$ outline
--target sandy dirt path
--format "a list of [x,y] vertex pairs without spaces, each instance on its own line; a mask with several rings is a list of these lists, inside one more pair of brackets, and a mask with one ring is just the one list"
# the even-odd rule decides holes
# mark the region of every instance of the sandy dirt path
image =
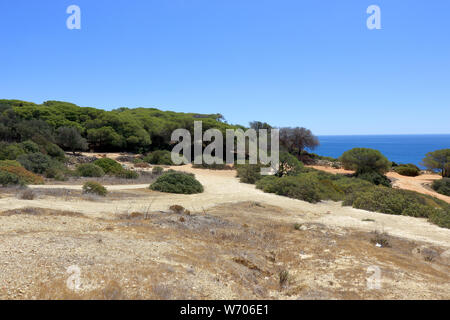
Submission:
[[[148,185],[123,185],[105,186],[111,191],[116,190],[135,190],[145,194],[135,198],[131,197],[124,200],[114,200],[108,199],[96,201],[89,201],[81,199],[71,200],[52,197],[45,197],[30,201],[17,199],[16,197],[0,198],[0,211],[28,207],[36,207],[61,210],[77,211],[89,215],[108,219],[117,214],[125,213],[168,210],[171,205],[178,204],[194,212],[201,212],[220,204],[252,201],[264,203],[285,209],[288,214],[278,215],[274,212],[274,220],[284,221],[293,223],[305,221],[322,223],[329,226],[350,227],[366,231],[381,230],[397,236],[420,241],[424,241],[450,247],[450,230],[439,227],[428,222],[424,219],[402,216],[397,216],[365,211],[348,207],[342,207],[339,202],[326,201],[316,204],[312,204],[298,200],[266,193],[256,189],[254,185],[240,183],[235,176],[235,171],[219,171],[199,169],[194,169],[189,165],[176,168],[177,170],[194,173],[196,177],[205,187],[204,193],[193,195],[181,195],[160,193],[148,190]],[[30,186],[34,188],[81,189],[81,186],[46,185],[44,186]],[[372,222],[362,221],[364,219],[372,219]]]

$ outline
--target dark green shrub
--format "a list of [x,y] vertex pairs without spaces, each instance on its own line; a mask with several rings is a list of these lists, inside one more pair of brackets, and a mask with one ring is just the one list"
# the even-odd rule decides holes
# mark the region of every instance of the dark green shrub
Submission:
[[116,161],[112,159],[108,158],[102,158],[93,162],[93,164],[98,166],[102,168],[105,174],[119,174],[123,169],[122,165]]
[[51,157],[62,161],[63,160],[65,159],[65,154],[63,150],[58,146],[56,144],[50,143],[48,143],[44,145],[44,148],[47,154]]
[[319,202],[321,199],[319,181],[313,177],[306,175],[299,176],[287,176],[279,178],[280,177],[268,176],[263,178],[257,182],[257,188],[261,189],[266,192],[273,193],[280,195],[313,203]]
[[394,171],[399,174],[405,176],[409,176],[414,177],[419,175],[421,170],[416,166],[413,164],[409,164],[403,165],[399,165],[393,168]]
[[364,191],[351,194],[344,203],[346,205],[351,205],[356,208],[365,210],[397,215],[404,215],[416,217],[423,217],[427,218],[432,222],[444,227],[448,227],[450,212],[450,205],[443,201],[427,195],[420,194],[416,192],[405,190],[388,188],[381,186],[375,186]]
[[261,171],[261,165],[257,164],[245,164],[241,165],[236,165],[237,176],[242,183],[254,184],[259,180],[262,178]]
[[355,170],[357,174],[374,171],[382,174],[386,173],[389,169],[391,164],[384,155],[383,155],[377,150],[365,148],[355,148],[350,150],[343,153],[339,160],[341,161],[344,168],[350,170]]
[[154,165],[173,165],[173,163],[171,159],[171,152],[166,150],[156,150],[144,157],[144,161]]
[[50,179],[54,179],[58,181],[66,181],[67,179],[65,170],[57,167],[52,167],[48,169],[47,169],[44,175],[45,175],[46,178]]
[[267,176],[263,177],[256,182],[256,188],[261,190],[267,193],[276,193],[276,182],[281,178],[274,176]]
[[12,173],[5,171],[0,171],[0,185],[5,186],[3,187],[14,185],[19,185],[23,184],[19,177],[16,175]]
[[35,153],[40,152],[40,150],[39,145],[38,145],[34,142],[32,140],[28,140],[21,143],[20,142],[20,147],[27,153]]
[[139,178],[139,174],[137,172],[130,170],[124,169],[115,175],[115,176],[119,178],[126,179],[135,179]]
[[208,164],[204,162],[201,164],[197,164],[193,163],[192,166],[194,168],[202,169],[219,170],[231,170],[233,169],[232,165],[229,165],[225,163],[221,164],[217,163]]
[[303,167],[303,164],[294,156],[289,153],[285,152],[280,152],[279,157],[279,171],[275,174],[279,177],[296,175],[300,173]]
[[373,187],[372,183],[365,180],[353,177],[352,178],[343,176],[338,177],[340,178],[335,181],[334,182],[335,185],[347,195],[358,192],[362,192],[363,191]]
[[20,155],[17,159],[18,162],[24,167],[28,170],[38,174],[43,174],[47,169],[51,167],[52,161],[52,159],[47,155],[45,155],[39,152],[35,153],[27,154]]
[[[273,176],[267,176],[257,181],[256,186],[257,188],[269,193],[273,193],[304,200],[312,202],[316,202],[322,200],[330,200],[337,201],[344,200],[347,195],[357,191],[361,191],[368,188],[373,187],[373,184],[357,178],[351,178],[339,175],[335,175],[313,169],[311,170],[303,170],[299,175],[295,176],[280,178]],[[312,193],[308,193],[302,189],[305,186]],[[294,189],[299,186],[298,194],[296,194]]]
[[177,172],[166,172],[157,179],[150,187],[150,189],[162,192],[184,194],[189,194],[202,193],[204,189],[200,182],[196,180],[194,175],[185,173]]
[[5,165],[0,167],[0,172],[6,172],[18,177],[19,181],[19,184],[43,184],[44,182],[43,178],[42,177],[31,172],[27,170],[23,167],[19,165],[20,166],[13,165],[9,166]]
[[99,183],[91,181],[85,182],[82,188],[83,189],[83,193],[88,194],[93,194],[101,196],[106,196],[108,192],[106,188]]
[[16,143],[10,144],[2,142],[0,144],[0,160],[15,160],[21,155],[25,154],[25,152],[22,147],[18,144]]
[[22,167],[22,166],[18,161],[14,160],[0,160],[0,170],[3,167]]
[[105,174],[102,168],[94,164],[90,163],[85,163],[87,164],[82,164],[78,165],[76,170],[79,176],[84,177],[101,177],[105,175]]
[[446,208],[448,209],[435,209],[429,213],[429,215],[428,220],[433,223],[441,227],[447,228],[450,229],[450,209]]
[[164,170],[163,168],[159,166],[156,166],[152,168],[152,173],[156,175],[158,175],[162,174]]
[[450,178],[444,178],[440,180],[435,180],[432,185],[432,189],[441,194],[445,195],[450,196]]
[[372,172],[366,172],[358,174],[357,173],[357,178],[368,181],[369,182],[375,185],[382,185],[387,187],[391,187],[391,183],[389,179],[384,175],[374,171],[370,171]]

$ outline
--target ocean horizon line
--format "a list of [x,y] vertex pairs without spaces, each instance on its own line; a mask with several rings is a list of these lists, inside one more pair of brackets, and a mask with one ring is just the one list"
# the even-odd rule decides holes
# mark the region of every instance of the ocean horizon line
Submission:
[[401,134],[397,134],[393,133],[395,134],[316,134],[317,137],[342,137],[363,136],[445,136],[450,135],[450,133],[413,133]]

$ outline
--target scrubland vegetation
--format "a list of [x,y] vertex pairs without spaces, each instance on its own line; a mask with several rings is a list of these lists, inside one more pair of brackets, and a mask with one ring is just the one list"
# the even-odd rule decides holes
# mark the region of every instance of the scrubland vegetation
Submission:
[[444,178],[441,180],[435,180],[432,185],[432,188],[437,192],[444,195],[450,196],[450,178]]
[[416,165],[412,164],[401,164],[393,167],[393,171],[394,171],[401,175],[405,176],[409,176],[414,177],[420,175],[421,170]]
[[[203,120],[203,130],[214,128],[224,131],[244,127],[228,125],[220,114],[206,115],[187,113],[164,112],[156,109],[134,109],[122,108],[111,111],[80,107],[67,102],[49,101],[39,104],[15,100],[0,100],[0,186],[44,184],[44,178],[62,181],[79,177],[100,179],[106,176],[121,179],[139,179],[139,173],[125,168],[117,161],[105,158],[69,165],[64,150],[74,153],[88,149],[98,151],[127,151],[142,155],[123,160],[134,163],[135,169],[146,169],[153,165],[152,174],[159,177],[149,188],[157,191],[188,194],[203,192],[203,187],[192,175],[171,171],[164,173],[160,166],[173,165],[170,152],[170,134],[174,129],[183,128],[193,131],[194,120]],[[233,165],[241,182],[254,184],[263,191],[315,203],[324,200],[343,201],[343,204],[366,210],[394,214],[424,217],[441,226],[449,227],[450,205],[432,197],[409,191],[391,189],[391,181],[384,175],[391,169],[399,174],[412,177],[420,174],[420,169],[412,164],[394,165],[377,150],[358,148],[347,151],[338,159],[323,157],[307,152],[318,145],[318,140],[307,128],[280,128],[280,169],[274,176],[260,176],[261,164]],[[450,155],[449,148],[428,153],[423,164],[430,170],[441,173],[443,177],[449,176]],[[321,160],[356,171],[352,176],[334,175],[305,168],[301,160],[305,162]],[[432,188],[441,194],[449,195],[448,178],[434,182]],[[202,163],[193,167],[220,170],[233,168],[228,165]],[[256,129],[272,129],[268,123],[252,122],[249,127]],[[89,183],[85,192],[96,192],[102,189]]]
[[[389,214],[402,215],[427,218],[433,223],[446,228],[450,228],[450,204],[430,196],[411,191],[390,188],[390,181],[383,174],[389,169],[390,164],[384,156],[376,150],[364,149],[353,149],[344,154],[341,160],[345,167],[355,170],[355,175],[336,175],[305,167],[295,158],[280,155],[280,159],[289,159],[290,163],[288,167],[281,161],[279,172],[274,176],[260,176],[260,165],[244,165],[238,166],[237,175],[244,183],[256,183],[256,187],[266,192],[314,203],[324,200],[342,201],[343,205],[361,209]],[[290,168],[290,172],[286,172],[286,167]],[[436,185],[442,185],[438,181]]]

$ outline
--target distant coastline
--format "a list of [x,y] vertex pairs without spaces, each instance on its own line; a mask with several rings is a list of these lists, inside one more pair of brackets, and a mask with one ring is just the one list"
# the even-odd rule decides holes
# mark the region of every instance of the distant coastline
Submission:
[[440,149],[450,148],[450,134],[397,134],[390,135],[322,135],[318,136],[321,145],[311,152],[321,155],[337,158],[344,152],[350,149],[358,147],[377,149],[385,155],[388,159],[397,163],[412,163],[419,166],[426,153]]

